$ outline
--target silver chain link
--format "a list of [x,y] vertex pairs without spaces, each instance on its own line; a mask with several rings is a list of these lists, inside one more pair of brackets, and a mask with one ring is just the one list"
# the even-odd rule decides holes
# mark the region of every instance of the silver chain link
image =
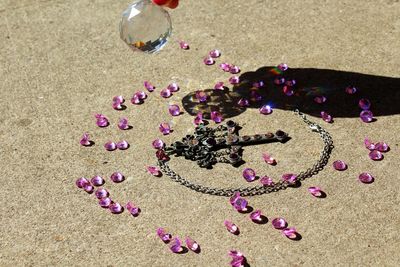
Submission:
[[[240,196],[251,196],[260,195],[286,189],[290,184],[286,181],[279,181],[270,186],[258,186],[234,188],[214,188],[194,183],[182,177],[171,169],[166,161],[159,160],[158,164],[162,172],[174,181],[195,191],[212,195],[229,197],[233,195],[234,192],[240,192]],[[316,123],[311,121],[302,113],[297,109],[293,112],[302,118],[302,119],[310,128],[314,132],[319,134],[324,143],[324,147],[317,162],[310,168],[297,174],[296,181],[301,181],[306,179],[315,175],[327,165],[333,147],[333,141],[331,135],[326,130]]]

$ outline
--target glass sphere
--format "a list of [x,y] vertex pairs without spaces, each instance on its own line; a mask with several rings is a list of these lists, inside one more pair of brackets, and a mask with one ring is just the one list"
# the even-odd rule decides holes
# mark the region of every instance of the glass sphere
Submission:
[[123,41],[129,45],[133,50],[146,52],[147,53],[153,53],[158,51],[163,48],[172,32],[172,24],[168,12],[161,7],[155,4],[150,0],[136,0],[123,12],[120,24],[120,36]]

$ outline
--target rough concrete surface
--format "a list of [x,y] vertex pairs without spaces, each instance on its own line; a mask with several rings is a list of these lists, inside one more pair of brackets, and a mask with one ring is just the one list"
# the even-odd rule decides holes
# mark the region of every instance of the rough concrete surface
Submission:
[[[400,262],[399,171],[400,84],[399,80],[400,58],[400,2],[395,0],[365,1],[343,0],[339,1],[215,0],[182,0],[179,8],[171,12],[174,30],[171,40],[161,52],[152,56],[133,52],[119,39],[118,25],[121,13],[130,1],[98,0],[0,0],[0,7],[0,202],[0,266],[229,266],[228,249],[238,249],[245,254],[250,266],[395,266]],[[243,76],[258,70],[262,77],[263,68],[286,62],[296,73],[300,93],[302,83],[329,96],[325,107],[334,117],[334,124],[325,123],[314,114],[325,106],[298,106],[332,133],[335,147],[328,164],[319,174],[302,182],[301,186],[270,194],[248,198],[251,207],[262,210],[269,222],[259,226],[233,210],[226,198],[197,193],[175,183],[166,177],[156,178],[147,174],[143,166],[156,163],[150,141],[161,136],[157,128],[161,121],[173,121],[174,133],[163,138],[168,144],[193,130],[192,117],[187,113],[172,119],[166,110],[169,103],[178,103],[195,90],[212,88],[217,81],[228,81],[229,75],[217,69],[220,62],[231,62],[241,67]],[[270,116],[261,116],[255,107],[240,112],[232,119],[244,125],[243,132],[249,134],[281,128],[293,137],[288,143],[247,147],[244,151],[246,163],[238,168],[218,163],[212,170],[199,169],[193,162],[175,158],[170,161],[175,170],[192,181],[214,187],[235,187],[247,185],[240,175],[243,167],[251,167],[278,180],[283,172],[299,172],[313,166],[324,144],[291,112],[290,97],[275,96],[276,108]],[[141,207],[142,213],[136,219],[126,213],[113,215],[98,206],[95,197],[77,189],[74,183],[79,176],[91,177],[97,174],[106,176],[106,186],[114,200],[125,204],[130,199]],[[191,236],[201,244],[201,253],[172,254],[156,235],[155,230],[161,226],[179,237]],[[149,80],[158,87],[141,106],[133,106],[128,102],[126,110],[116,112],[111,107],[112,96],[122,95],[129,99],[135,91],[141,89],[144,80]],[[386,141],[391,148],[382,161],[371,161],[363,144],[366,135],[374,141]],[[271,219],[283,216],[303,237],[297,241],[289,240],[271,226]],[[377,120],[369,124],[359,121],[357,102],[362,95],[369,97]],[[132,146],[126,151],[106,152],[102,146],[107,140],[127,139]],[[182,89],[169,99],[162,99],[157,92],[172,81],[178,82]],[[224,53],[215,66],[205,67],[202,58],[215,47]],[[102,130],[95,125],[93,113],[104,113],[110,118],[111,126]],[[229,234],[222,223],[226,218],[234,221],[241,229],[239,237]],[[313,198],[307,191],[308,186],[321,186],[328,196],[322,199]],[[107,177],[117,169],[128,177],[123,183],[113,185]],[[80,135],[88,131],[96,144],[88,149],[79,145]],[[121,116],[127,116],[133,127],[127,131],[117,130],[116,123]],[[279,163],[270,167],[261,160],[261,152],[271,152]],[[332,162],[337,159],[345,160],[350,168],[342,173],[332,169]],[[357,176],[364,171],[372,173],[376,182],[362,185]],[[356,96],[343,94],[344,84],[352,84],[360,88]],[[192,48],[187,51],[180,50],[176,42],[182,39],[188,41]]]

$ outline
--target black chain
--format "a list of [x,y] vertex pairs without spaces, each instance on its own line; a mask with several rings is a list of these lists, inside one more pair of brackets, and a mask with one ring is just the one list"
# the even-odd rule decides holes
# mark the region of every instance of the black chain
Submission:
[[[260,195],[286,189],[290,184],[286,181],[279,181],[270,186],[259,186],[235,188],[215,188],[193,183],[174,172],[166,162],[159,159],[158,164],[162,172],[170,177],[174,181],[195,191],[212,195],[229,197],[233,195],[234,192],[240,192],[240,196],[251,196]],[[323,169],[327,164],[333,148],[333,141],[331,135],[319,125],[311,121],[302,113],[297,109],[293,112],[302,118],[305,123],[311,128],[313,132],[317,132],[320,136],[324,143],[324,147],[317,162],[310,168],[305,171],[298,173],[296,180],[301,181],[313,176]]]

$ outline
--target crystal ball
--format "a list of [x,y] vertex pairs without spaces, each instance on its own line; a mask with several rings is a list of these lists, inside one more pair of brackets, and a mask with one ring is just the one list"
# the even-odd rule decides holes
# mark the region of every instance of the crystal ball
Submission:
[[142,51],[148,53],[153,53],[158,51],[163,48],[172,32],[172,26],[170,17],[167,11],[161,7],[153,4],[151,0],[135,0],[122,14],[122,18],[120,24],[120,38],[130,47],[136,51]]

